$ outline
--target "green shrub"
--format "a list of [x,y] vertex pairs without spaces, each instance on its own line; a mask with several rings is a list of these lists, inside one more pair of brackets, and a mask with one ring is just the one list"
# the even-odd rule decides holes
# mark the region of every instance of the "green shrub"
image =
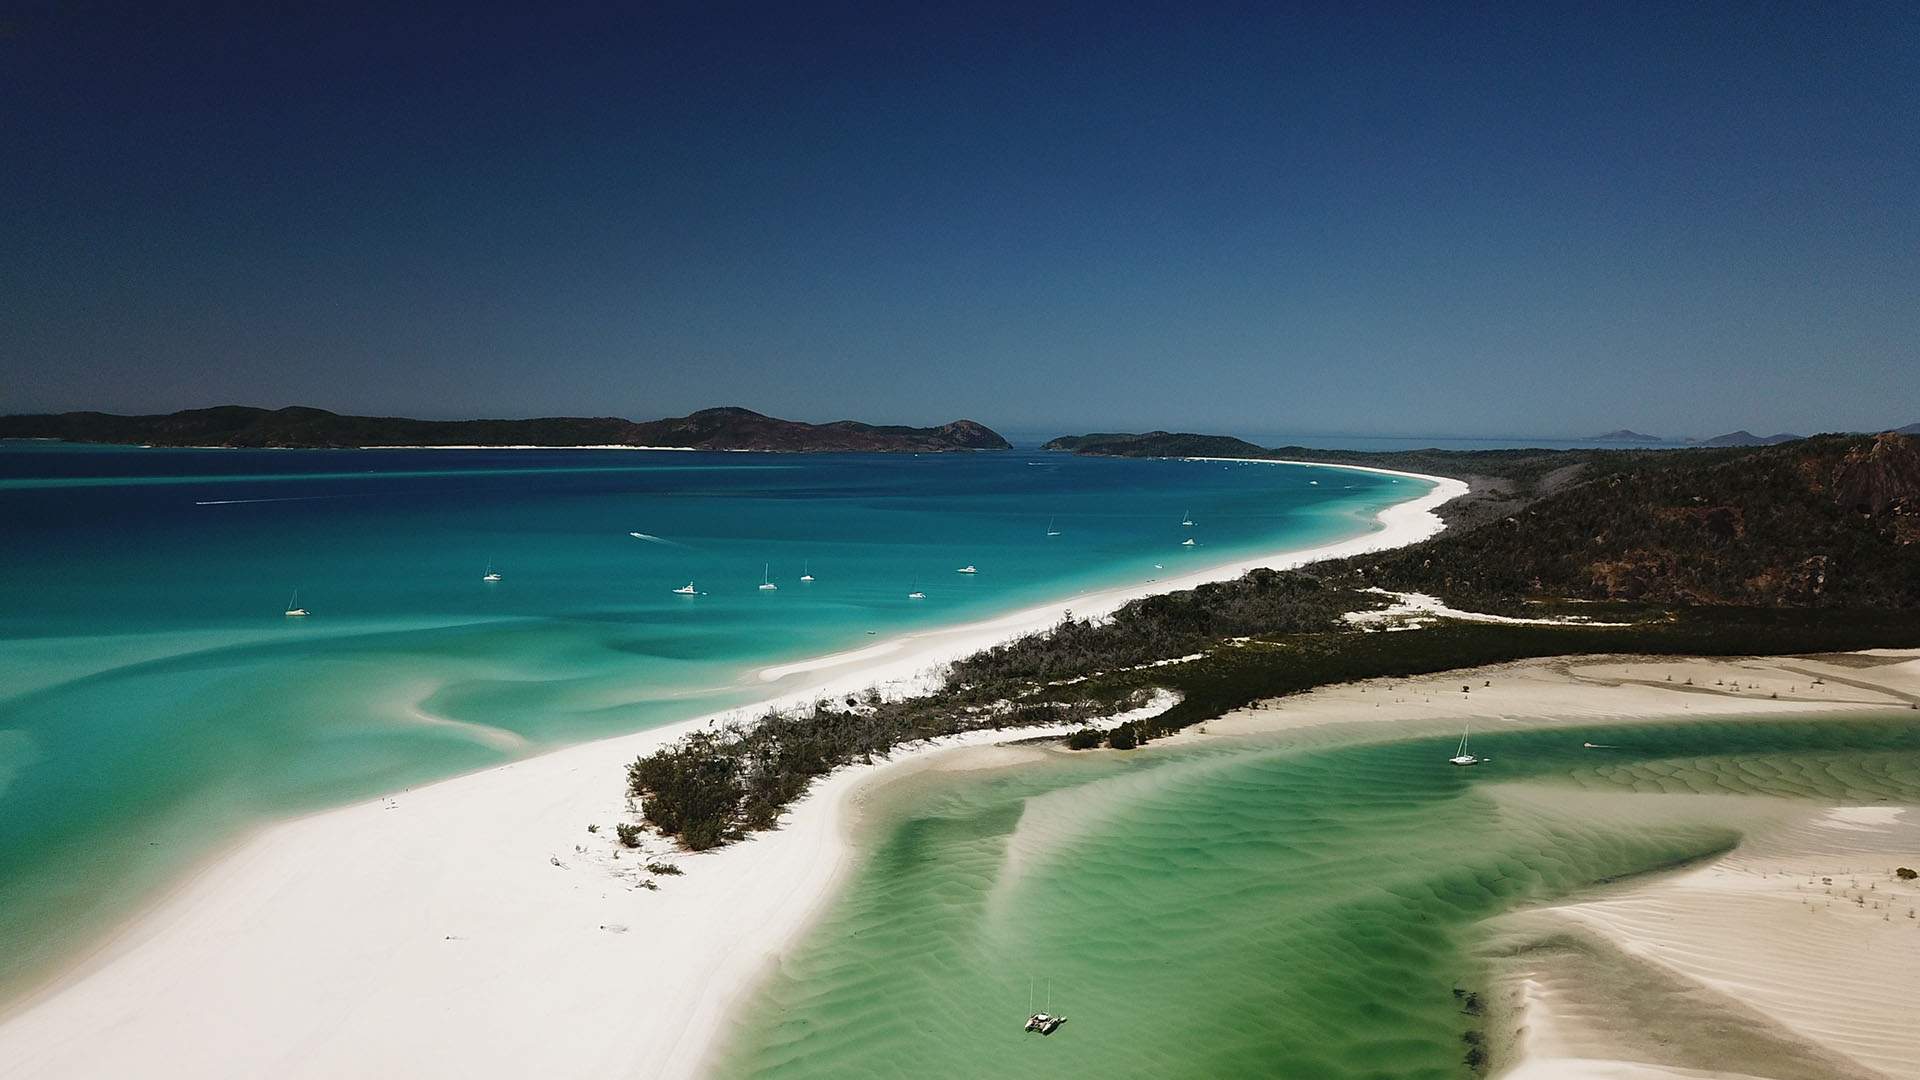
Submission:
[[622,846],[629,848],[635,848],[639,846],[641,834],[641,828],[638,824],[626,823],[621,823],[615,826],[619,841]]
[[1102,743],[1105,733],[1100,729],[1088,727],[1080,729],[1068,735],[1065,741],[1066,747],[1071,750],[1086,750],[1096,748]]

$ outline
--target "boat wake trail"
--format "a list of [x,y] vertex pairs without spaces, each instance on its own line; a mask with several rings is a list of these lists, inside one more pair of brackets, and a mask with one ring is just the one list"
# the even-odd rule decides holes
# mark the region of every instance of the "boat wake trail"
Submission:
[[675,547],[684,547],[687,546],[655,535],[638,532],[628,532],[629,536],[646,542]]
[[245,499],[211,500],[195,501],[194,506],[212,506],[286,502],[293,501],[310,501],[370,497],[376,493],[362,493]]

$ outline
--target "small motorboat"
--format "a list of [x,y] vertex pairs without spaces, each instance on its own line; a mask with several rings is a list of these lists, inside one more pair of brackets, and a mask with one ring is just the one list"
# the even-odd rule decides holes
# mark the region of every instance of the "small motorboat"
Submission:
[[956,570],[957,573],[966,574],[977,574],[977,569],[973,564],[969,564]]
[[1194,538],[1189,538],[1182,542],[1182,546],[1196,546],[1196,542]]
[[690,582],[684,586],[672,590],[673,593],[680,595],[697,595],[697,591],[695,587],[694,583]]
[[922,600],[926,598],[926,594],[921,591],[914,591],[909,593],[907,598],[911,600]]

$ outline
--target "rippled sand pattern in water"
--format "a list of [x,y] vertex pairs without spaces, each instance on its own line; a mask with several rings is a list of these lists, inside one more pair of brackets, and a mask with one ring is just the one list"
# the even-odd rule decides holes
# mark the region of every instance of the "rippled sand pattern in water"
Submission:
[[[1823,721],[1586,728],[1494,734],[1477,747],[1494,761],[1472,772],[1445,766],[1447,745],[1434,739],[1310,749],[1241,744],[928,780],[908,807],[876,830],[871,855],[834,911],[783,964],[742,1018],[720,1073],[730,1076],[1048,1075],[1372,1077],[1462,1077],[1471,1040],[1501,1041],[1500,1018],[1469,1015],[1456,991],[1488,991],[1485,919],[1519,905],[1549,900],[1610,880],[1729,851],[1748,827],[1806,813],[1810,802],[1920,801],[1920,733],[1907,723]],[[1070,1022],[1051,1039],[1022,1035],[1030,978]],[[1581,741],[1617,744],[1619,750],[1582,751]]]

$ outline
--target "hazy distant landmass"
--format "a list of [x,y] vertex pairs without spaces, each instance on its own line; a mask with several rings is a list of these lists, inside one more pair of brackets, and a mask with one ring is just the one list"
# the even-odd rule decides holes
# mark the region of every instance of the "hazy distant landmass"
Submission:
[[779,419],[736,407],[709,408],[683,417],[639,422],[613,417],[586,418],[490,419],[444,421],[343,415],[316,408],[290,407],[274,410],[241,406],[222,406],[157,415],[131,416],[89,412],[0,416],[0,438],[35,438],[77,442],[146,445],[163,447],[308,448],[507,446],[622,446],[794,452],[931,452],[1008,449],[1011,445],[996,432],[971,420],[959,420],[937,427],[878,426],[847,420],[816,424]]
[[1623,428],[1590,437],[1592,441],[1603,442],[1656,444],[1669,441],[1658,436],[1641,433]]
[[1052,451],[1067,451],[1094,456],[1145,457],[1269,457],[1273,454],[1267,449],[1237,437],[1157,431],[1143,433],[1092,433],[1076,436],[1062,436],[1045,443],[1042,449]]
[[1804,436],[1787,433],[1778,433],[1768,436],[1760,436],[1743,429],[1698,441],[1697,445],[1709,447],[1741,447],[1775,445],[1798,440]]

